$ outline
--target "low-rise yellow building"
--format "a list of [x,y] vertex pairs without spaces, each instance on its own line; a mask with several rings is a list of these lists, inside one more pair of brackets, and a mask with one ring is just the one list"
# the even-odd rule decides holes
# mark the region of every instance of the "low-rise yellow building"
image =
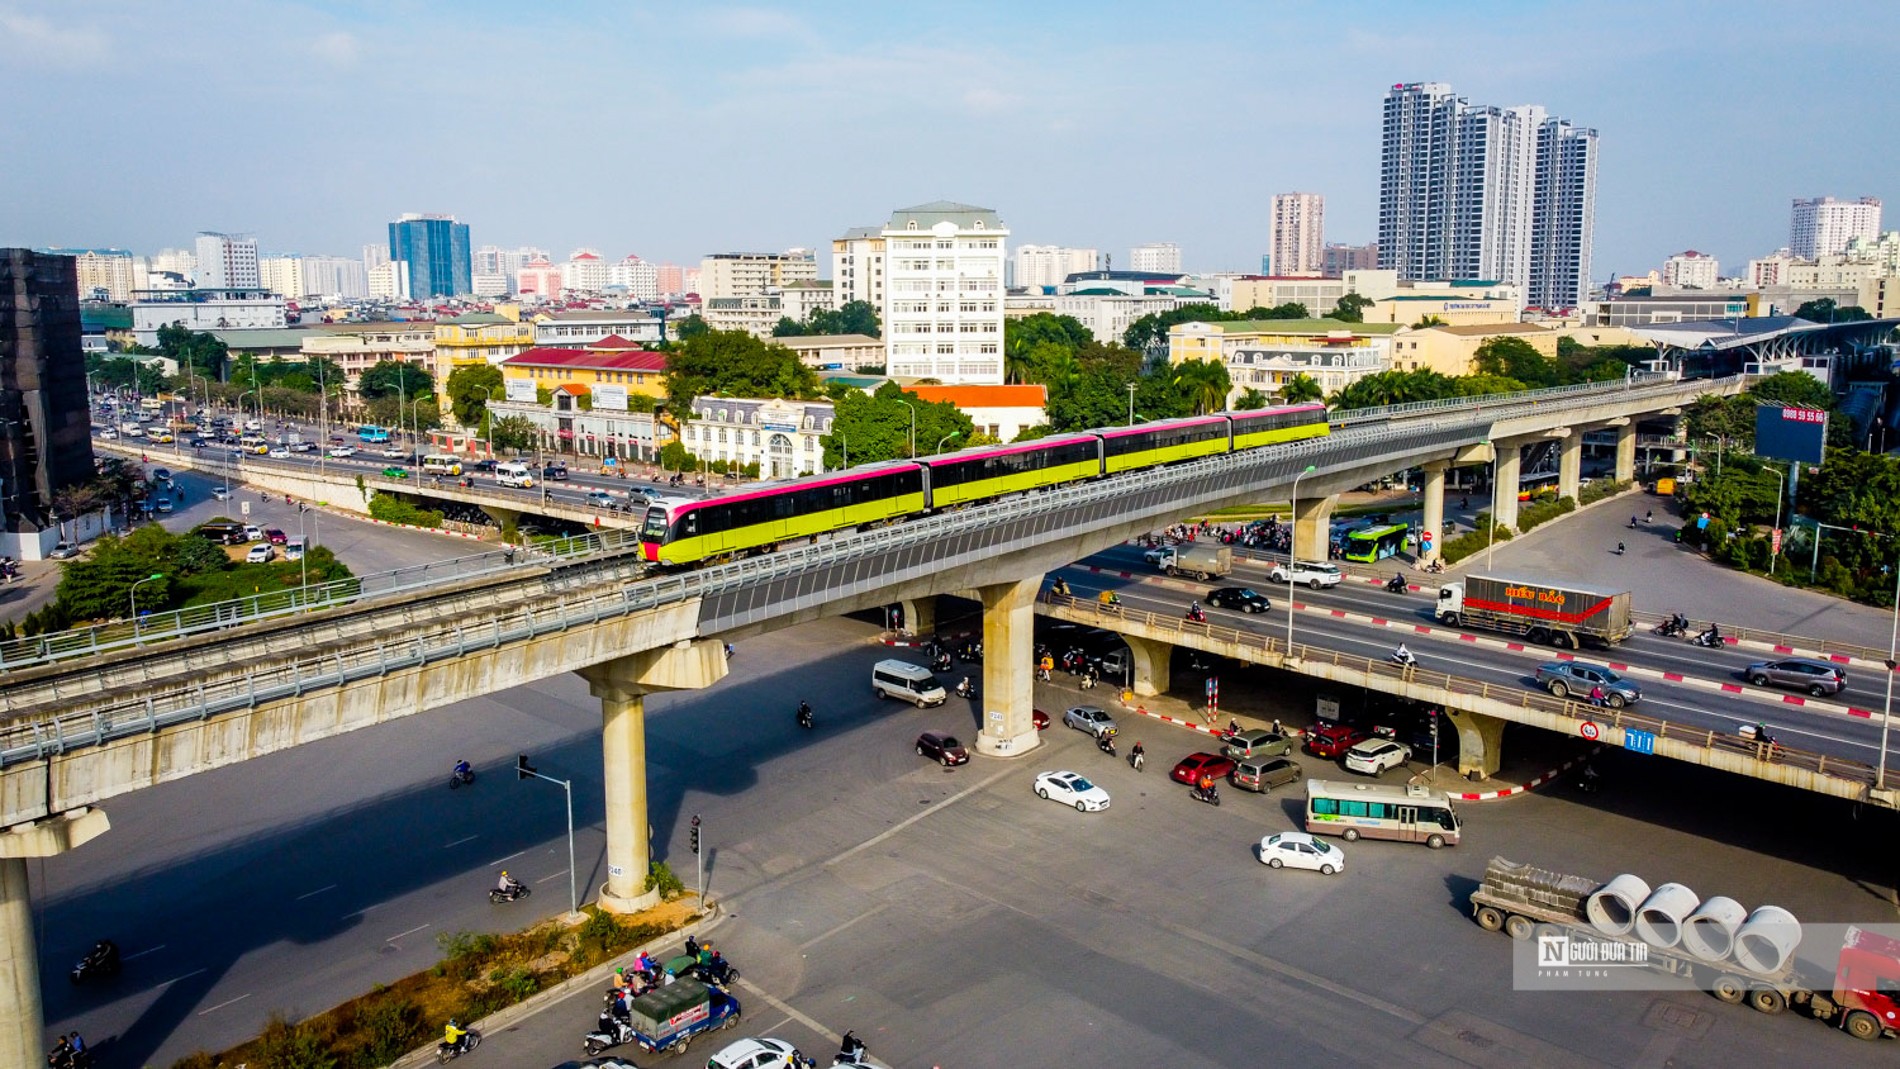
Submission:
[[1248,388],[1269,394],[1279,394],[1290,379],[1302,374],[1314,380],[1328,396],[1362,378],[1391,368],[1395,336],[1406,328],[1391,323],[1353,323],[1327,319],[1181,323],[1169,329],[1169,358],[1175,365],[1190,360],[1219,361],[1227,367],[1232,385],[1230,403]]
[[497,364],[534,346],[534,324],[520,321],[518,305],[497,305],[497,312],[477,312],[436,320],[434,324],[434,364],[432,371],[437,382],[444,382],[457,367],[480,364]]
[[1478,349],[1492,339],[1506,337],[1517,338],[1528,343],[1540,353],[1554,360],[1557,352],[1558,332],[1532,324],[1508,323],[1439,326],[1406,331],[1393,338],[1393,370],[1430,370],[1448,376],[1461,376],[1473,373],[1472,362]]
[[1437,294],[1406,294],[1383,297],[1361,311],[1366,323],[1390,323],[1405,326],[1414,326],[1430,317],[1450,326],[1513,324],[1520,320],[1518,302],[1512,296],[1486,296],[1480,292],[1469,295]]

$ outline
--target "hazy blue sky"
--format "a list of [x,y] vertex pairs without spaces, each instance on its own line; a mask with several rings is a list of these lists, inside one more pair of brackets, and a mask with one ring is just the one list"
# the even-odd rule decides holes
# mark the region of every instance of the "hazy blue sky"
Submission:
[[1402,3],[816,3],[771,7],[690,3],[415,0],[315,3],[0,0],[0,245],[121,246],[144,252],[186,243],[198,229],[255,232],[264,250],[356,254],[401,211],[449,211],[471,226],[475,244],[543,245],[560,258],[577,245],[684,263],[714,251],[820,247],[848,227],[882,221],[894,207],[945,197],[996,208],[1020,242],[1097,246],[1124,263],[1131,243],[1176,240],[1190,269],[1256,269],[1265,246],[1269,195],[1297,189],[1327,196],[1327,239],[1360,242],[1375,236],[1380,99],[1392,82],[1442,80],[1477,104],[1535,103],[1602,133],[1594,275],[1642,271],[1686,247],[1718,254],[1726,270],[1785,243],[1791,197],[1879,195],[1900,228],[1900,102],[1889,50],[1900,29],[1900,3]]

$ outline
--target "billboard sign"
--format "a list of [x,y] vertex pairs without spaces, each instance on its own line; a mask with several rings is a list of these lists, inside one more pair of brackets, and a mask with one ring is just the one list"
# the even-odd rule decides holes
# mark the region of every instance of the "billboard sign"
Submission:
[[624,411],[628,410],[628,391],[625,385],[602,385],[596,384],[591,389],[592,405],[593,409]]
[[1824,409],[1768,404],[1757,407],[1755,453],[1760,456],[1814,465],[1821,465],[1827,433],[1828,412]]
[[512,402],[534,403],[537,399],[536,383],[532,380],[525,378],[510,378],[505,381],[505,400]]

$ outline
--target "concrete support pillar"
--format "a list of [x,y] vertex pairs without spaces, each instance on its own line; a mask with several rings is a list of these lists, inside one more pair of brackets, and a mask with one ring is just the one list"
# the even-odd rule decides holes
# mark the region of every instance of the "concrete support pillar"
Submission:
[[1515,530],[1518,513],[1518,497],[1521,475],[1521,446],[1517,441],[1493,442],[1497,451],[1491,515],[1496,523]]
[[1034,697],[1034,603],[1042,583],[1040,577],[982,587],[977,592],[983,607],[983,651],[982,722],[976,740],[977,753],[997,757],[1017,756],[1028,752],[1041,743],[1033,721]]
[[1444,534],[1444,493],[1449,462],[1442,460],[1425,461],[1421,466],[1423,474],[1422,497],[1422,527],[1431,537],[1431,552],[1420,552],[1419,563],[1426,563],[1438,557],[1441,551]]
[[522,511],[515,509],[510,509],[485,504],[481,506],[483,512],[491,518],[501,530],[504,539],[510,542],[518,541],[517,532]]
[[1295,559],[1322,562],[1329,559],[1331,517],[1338,502],[1338,495],[1301,497],[1296,501],[1293,519],[1293,554]]
[[1634,420],[1623,423],[1617,429],[1614,478],[1617,482],[1628,482],[1634,479],[1635,473],[1636,440],[1637,428]]
[[1445,714],[1457,730],[1459,743],[1458,768],[1460,774],[1469,777],[1490,777],[1498,771],[1501,761],[1501,737],[1506,721],[1497,717],[1454,709],[1446,709]]
[[936,596],[925,596],[903,600],[898,603],[902,612],[904,629],[917,636],[928,636],[936,633]]
[[1160,641],[1123,635],[1132,652],[1133,672],[1132,688],[1137,695],[1154,696],[1165,693],[1170,685],[1172,644]]
[[41,1064],[45,1056],[43,1011],[27,859],[57,855],[78,846],[110,829],[104,810],[89,809],[0,833],[0,1065],[27,1066]]
[[1559,472],[1558,489],[1559,497],[1576,499],[1580,490],[1583,437],[1581,429],[1573,427],[1559,445]]
[[603,786],[607,847],[608,879],[598,895],[599,906],[612,912],[635,913],[659,901],[659,892],[646,890],[651,857],[647,803],[646,750],[644,731],[644,696],[669,689],[697,689],[713,685],[727,673],[722,641],[700,640],[665,649],[647,651],[584,669],[579,673],[588,681],[591,693],[601,701],[603,714]]

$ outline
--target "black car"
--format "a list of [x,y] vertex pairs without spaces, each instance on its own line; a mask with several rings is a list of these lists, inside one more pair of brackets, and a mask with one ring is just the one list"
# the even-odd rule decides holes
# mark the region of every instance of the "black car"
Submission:
[[1249,588],[1233,587],[1220,587],[1209,592],[1206,598],[1207,604],[1212,607],[1252,613],[1261,613],[1270,609],[1270,602],[1266,597]]
[[566,481],[568,477],[568,470],[565,465],[556,465],[550,464],[543,467],[542,474],[544,480],[555,481]]
[[916,743],[916,751],[918,755],[937,761],[946,767],[963,764],[970,760],[966,748],[953,736],[945,732],[927,731],[919,736]]
[[475,461],[466,467],[469,472],[479,474],[493,474],[498,466],[498,461],[492,458],[484,458]]

